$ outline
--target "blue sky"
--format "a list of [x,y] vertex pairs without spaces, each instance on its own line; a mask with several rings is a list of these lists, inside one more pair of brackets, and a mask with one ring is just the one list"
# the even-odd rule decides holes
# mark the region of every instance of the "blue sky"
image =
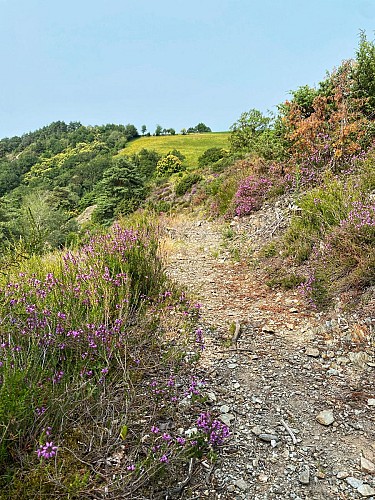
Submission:
[[110,123],[133,123],[139,129],[144,123],[152,133],[157,124],[179,131],[202,121],[216,131],[227,130],[243,112],[253,108],[275,110],[275,106],[286,99],[289,91],[303,84],[316,85],[326,73],[343,60],[355,56],[359,30],[364,29],[371,40],[375,37],[375,0],[158,0],[0,0],[0,137],[18,135],[41,127],[55,120],[80,121],[86,125]]

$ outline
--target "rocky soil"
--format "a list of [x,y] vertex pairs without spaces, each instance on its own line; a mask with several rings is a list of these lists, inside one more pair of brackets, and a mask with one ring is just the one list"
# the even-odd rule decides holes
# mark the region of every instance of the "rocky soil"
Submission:
[[233,260],[233,244],[248,245],[254,253],[265,240],[284,228],[288,213],[293,209],[285,199],[280,207],[267,207],[261,212],[244,220],[234,220],[229,224],[232,248],[223,245],[223,228],[216,223],[181,216],[166,221],[166,242],[169,275],[191,292],[202,304],[202,325],[206,333],[206,346],[201,361],[201,370],[212,409],[231,428],[231,438],[222,448],[214,466],[204,461],[195,468],[188,484],[181,494],[181,498],[240,499],[347,499],[368,498],[375,500],[375,367],[374,344],[375,317],[353,314],[346,316],[338,312],[321,314],[311,309],[297,291],[272,290],[266,283],[265,273],[259,265]]

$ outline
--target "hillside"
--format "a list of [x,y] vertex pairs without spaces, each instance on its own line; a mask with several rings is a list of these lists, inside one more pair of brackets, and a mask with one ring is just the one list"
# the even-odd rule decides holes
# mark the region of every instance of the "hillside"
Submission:
[[[354,499],[375,497],[375,383],[375,45],[362,32],[356,57],[342,62],[315,87],[303,86],[293,91],[274,117],[253,108],[243,113],[227,133],[139,138],[133,125],[85,127],[78,123],[57,122],[30,134],[0,141],[0,214],[2,271],[0,278],[0,500],[37,498],[156,499]],[[85,225],[79,228],[77,218],[87,208]]]
[[139,138],[137,129],[132,125],[117,125],[111,124],[89,127],[77,122],[67,124],[60,121],[24,135],[0,140],[0,241],[1,255],[14,253],[14,241],[23,240],[23,254],[42,253],[47,249],[61,248],[64,244],[75,240],[81,228],[76,221],[82,221],[80,214],[89,208],[92,218],[85,225],[109,225],[119,216],[129,214],[142,205],[156,182],[170,173],[169,169],[157,171],[157,165],[170,151],[178,149],[184,160],[181,169],[196,168],[199,157],[209,148],[228,148],[228,133],[208,133]]
[[218,148],[229,149],[229,132],[210,132],[212,133],[198,134],[174,135],[162,136],[140,137],[130,141],[120,153],[128,156],[139,153],[142,149],[153,150],[162,155],[166,155],[170,151],[175,149],[181,151],[186,158],[186,162],[188,166],[195,169],[198,165],[198,158],[207,150],[211,148]]

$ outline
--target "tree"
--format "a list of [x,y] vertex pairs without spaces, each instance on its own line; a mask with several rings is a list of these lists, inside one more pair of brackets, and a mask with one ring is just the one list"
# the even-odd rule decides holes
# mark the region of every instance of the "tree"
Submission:
[[203,123],[201,122],[197,124],[195,128],[197,133],[210,133],[211,131],[210,127],[207,126]]
[[231,133],[229,140],[232,152],[244,154],[247,153],[252,153],[262,157],[268,160],[277,160],[282,158],[284,153],[284,139],[282,134],[278,128],[274,126],[274,120],[269,116],[264,115],[258,110],[253,109],[242,114],[237,122],[230,127]]
[[139,136],[138,132],[135,126],[131,124],[127,124],[125,127],[125,131],[124,132],[128,140]]
[[52,206],[48,199],[48,193],[36,191],[28,195],[23,199],[20,217],[16,224],[20,228],[21,236],[24,241],[25,249],[29,254],[41,254],[50,249],[63,247],[71,233],[77,230],[77,224],[75,220],[68,217],[65,212]]
[[135,165],[133,165],[126,157],[120,157],[115,160],[113,166],[106,170],[101,181],[99,183],[96,190],[98,194],[97,201],[97,207],[93,215],[94,220],[103,223],[111,221],[115,215],[129,213],[135,209],[143,199],[145,195],[145,188],[143,180]]
[[211,131],[210,127],[201,122],[194,127],[190,127],[187,129],[187,133],[210,133]]
[[134,154],[131,158],[132,163],[136,166],[138,171],[144,179],[149,179],[154,173],[158,162],[162,157],[160,154],[153,150],[148,150],[144,148],[139,151],[139,154]]
[[294,102],[300,107],[302,116],[306,118],[311,115],[314,111],[314,107],[313,105],[315,97],[319,96],[319,91],[313,88],[308,85],[300,86],[297,90],[291,92],[292,97]]
[[353,74],[354,78],[356,95],[367,100],[364,106],[365,111],[370,113],[374,111],[375,107],[375,43],[367,40],[366,36],[364,31],[360,31],[360,40],[359,47],[356,54],[356,63]]
[[242,113],[238,121],[233,124],[230,128],[231,132],[230,139],[229,138],[233,151],[251,151],[255,141],[260,135],[270,127],[271,118],[264,116],[258,109],[251,109],[250,111]]
[[163,129],[161,125],[158,124],[156,127],[155,132],[155,136],[160,136],[162,132]]
[[141,129],[142,133],[143,136],[145,134],[147,129],[146,125],[142,125]]

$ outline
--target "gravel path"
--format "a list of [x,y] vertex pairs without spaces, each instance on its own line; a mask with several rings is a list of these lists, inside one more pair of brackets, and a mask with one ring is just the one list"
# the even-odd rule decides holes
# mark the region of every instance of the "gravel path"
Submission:
[[[179,218],[167,220],[168,271],[171,277],[188,289],[202,304],[204,328],[206,332],[206,347],[201,360],[201,371],[207,381],[207,393],[213,410],[231,429],[231,439],[223,448],[213,470],[206,462],[192,477],[189,488],[185,489],[182,498],[239,499],[338,499],[375,498],[375,430],[374,347],[372,334],[375,318],[360,320],[355,316],[320,315],[309,309],[296,291],[275,291],[266,286],[263,269],[230,260],[230,250],[223,247],[221,228],[215,223]],[[267,232],[267,219],[260,214],[256,218],[232,222],[231,231],[243,241],[243,235]],[[236,324],[241,326],[237,342],[231,342]]]

